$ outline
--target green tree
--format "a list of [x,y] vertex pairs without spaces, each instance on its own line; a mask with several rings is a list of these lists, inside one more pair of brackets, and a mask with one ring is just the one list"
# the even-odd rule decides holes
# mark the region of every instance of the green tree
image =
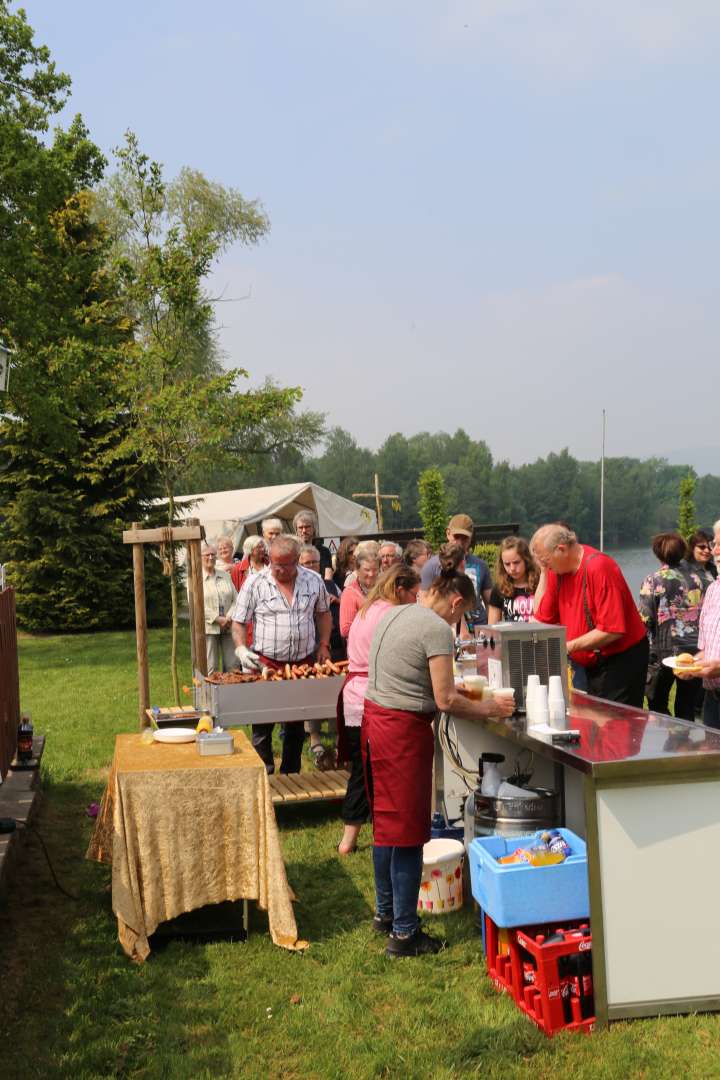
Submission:
[[694,498],[696,486],[696,477],[692,471],[688,471],[687,475],[680,481],[679,488],[678,521],[678,531],[687,541],[697,528],[696,513]]
[[90,220],[87,187],[102,175],[103,158],[78,117],[48,143],[43,137],[51,118],[66,102],[70,78],[57,73],[46,48],[35,45],[23,12],[10,16],[7,5],[0,0],[0,336],[12,349],[13,366],[0,429],[0,560],[8,563],[9,577],[17,587],[18,620],[28,629],[49,630],[126,625],[132,621],[132,583],[129,552],[118,542],[123,520],[140,516],[153,493],[133,463],[119,456],[107,469],[98,468],[98,456],[119,439],[125,409],[115,396],[115,372],[127,332],[117,307],[114,284],[103,269],[108,249],[103,232]]
[[[233,242],[254,243],[269,229],[268,221],[258,204],[246,201],[239,193],[208,182],[200,173],[183,170],[177,180],[166,185],[161,166],[141,151],[136,137],[128,132],[124,147],[117,151],[119,168],[98,199],[97,212],[113,234],[114,268],[121,283],[126,314],[133,331],[118,377],[122,397],[128,401],[130,422],[119,445],[110,449],[105,460],[127,455],[157,474],[166,506],[166,525],[175,523],[178,482],[211,466],[228,468],[238,460],[281,447],[294,437],[303,438],[293,412],[302,395],[299,387],[281,388],[272,383],[240,392],[236,385],[248,375],[244,369],[221,370],[214,348],[213,302],[204,284],[217,258]],[[177,669],[177,571],[172,544],[165,560],[169,568],[172,621],[171,668],[176,701],[180,699]]]
[[436,549],[440,547],[445,540],[448,520],[447,502],[443,477],[439,469],[435,468],[429,468],[422,472],[418,480],[419,498],[419,510],[426,540]]

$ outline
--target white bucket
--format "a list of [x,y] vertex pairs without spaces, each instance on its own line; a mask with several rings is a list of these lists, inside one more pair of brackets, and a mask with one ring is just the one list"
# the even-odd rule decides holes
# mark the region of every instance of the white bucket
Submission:
[[423,847],[423,871],[418,900],[418,913],[431,914],[444,914],[460,909],[463,905],[463,880],[462,869],[464,857],[464,845],[456,840],[440,838],[431,840]]

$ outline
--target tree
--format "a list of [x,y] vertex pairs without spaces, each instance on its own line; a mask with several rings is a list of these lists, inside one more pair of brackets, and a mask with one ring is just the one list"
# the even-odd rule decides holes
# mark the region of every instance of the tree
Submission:
[[695,504],[694,499],[696,484],[696,478],[691,469],[680,482],[679,487],[678,530],[687,541],[697,529]]
[[[35,45],[23,13],[12,15],[0,0],[0,337],[14,350],[9,392],[2,403],[7,412],[0,422],[0,560],[8,563],[9,577],[17,587],[18,620],[33,631],[128,625],[132,620],[131,557],[118,541],[124,519],[141,516],[153,491],[134,463],[119,455],[106,469],[99,468],[99,456],[118,441],[124,405],[116,399],[115,372],[127,334],[116,300],[115,284],[103,269],[107,253],[106,236],[90,218],[87,188],[102,175],[103,158],[78,117],[48,144],[41,138],[51,118],[65,103],[70,79],[56,72],[47,49]],[[149,575],[150,615],[154,614],[152,571]]]
[[[213,466],[230,467],[237,459],[276,450],[294,438],[309,438],[293,412],[302,395],[299,387],[281,388],[269,381],[259,388],[239,392],[237,382],[248,377],[244,369],[221,370],[215,350],[213,304],[204,283],[217,257],[233,242],[255,243],[270,226],[259,204],[246,201],[239,193],[208,181],[201,173],[183,170],[175,182],[165,183],[160,165],[141,151],[136,137],[128,132],[124,146],[117,151],[119,170],[103,190],[96,211],[111,231],[115,270],[122,285],[125,313],[133,330],[118,377],[122,397],[128,401],[130,422],[120,443],[109,450],[105,460],[127,455],[157,474],[165,501],[167,526],[174,525],[179,479]],[[170,544],[165,558],[169,570],[172,624],[171,668],[176,702],[180,701],[177,668],[177,579],[175,555]],[[310,423],[313,439],[318,432]]]
[[418,481],[419,497],[419,510],[426,540],[436,549],[445,541],[448,521],[447,503],[443,478],[439,468],[428,468],[421,474]]

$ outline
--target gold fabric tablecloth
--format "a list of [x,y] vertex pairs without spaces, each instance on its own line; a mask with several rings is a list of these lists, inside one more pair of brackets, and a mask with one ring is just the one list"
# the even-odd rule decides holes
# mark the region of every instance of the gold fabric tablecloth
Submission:
[[142,744],[140,734],[118,734],[109,779],[86,857],[112,865],[112,906],[118,920],[119,939],[126,954],[136,960],[144,960],[150,953],[148,939],[160,923],[205,905],[251,898],[268,912],[270,933],[275,943],[289,949],[304,948],[307,943],[298,941],[294,914],[265,767],[242,731],[234,731],[235,753],[225,756],[200,756],[194,744]]

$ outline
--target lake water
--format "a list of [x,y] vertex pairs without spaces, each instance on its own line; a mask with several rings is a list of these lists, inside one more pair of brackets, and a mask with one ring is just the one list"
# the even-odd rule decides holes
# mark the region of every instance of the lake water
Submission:
[[614,558],[620,567],[623,573],[634,598],[637,600],[641,583],[647,575],[656,571],[660,565],[649,545],[645,547],[638,547],[618,549],[607,549],[607,554]]

